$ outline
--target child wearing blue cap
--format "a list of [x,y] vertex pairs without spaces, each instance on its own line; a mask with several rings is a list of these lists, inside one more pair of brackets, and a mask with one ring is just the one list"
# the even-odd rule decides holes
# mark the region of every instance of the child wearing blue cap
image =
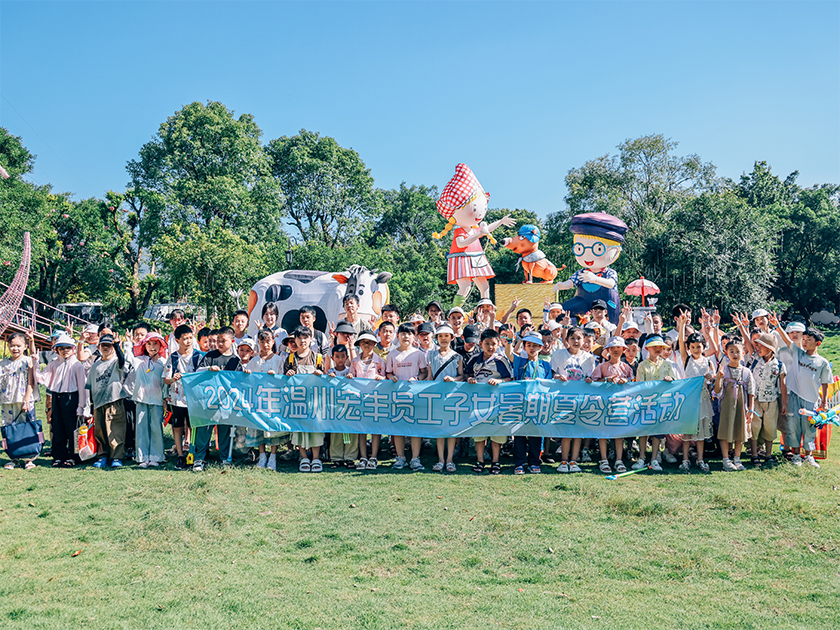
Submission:
[[[522,340],[527,357],[514,356],[513,363],[513,380],[552,379],[552,366],[546,361],[540,358],[539,354],[543,347],[543,338],[535,333],[528,333]],[[514,475],[524,475],[526,460],[529,472],[536,474],[540,474],[540,457],[542,449],[542,438],[535,436],[525,436],[515,435],[514,440]]]

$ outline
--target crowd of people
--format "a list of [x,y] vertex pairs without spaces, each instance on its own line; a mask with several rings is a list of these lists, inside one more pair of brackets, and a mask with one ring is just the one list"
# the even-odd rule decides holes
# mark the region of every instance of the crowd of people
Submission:
[[[395,305],[384,305],[377,327],[359,314],[355,296],[344,298],[345,319],[329,324],[327,332],[315,329],[316,310],[302,307],[299,326],[289,332],[279,326],[279,310],[272,302],[263,307],[256,336],[248,336],[249,313],[237,310],[229,327],[193,326],[177,308],[169,316],[171,331],[166,336],[141,322],[122,337],[105,325],[88,326],[77,341],[70,330],[56,334],[43,367],[32,334],[13,333],[7,340],[10,357],[0,362],[0,412],[3,424],[33,420],[41,384],[46,388],[52,466],[69,468],[80,464],[73,432],[90,417],[98,447],[92,466],[118,468],[132,458],[140,469],[165,465],[164,426],[170,424],[175,444],[171,452],[176,470],[188,468],[188,453],[193,455],[192,471],[205,469],[215,426],[191,427],[181,375],[203,370],[370,379],[460,381],[493,385],[513,380],[546,379],[593,382],[669,381],[694,377],[704,377],[698,426],[691,434],[637,436],[633,439],[591,440],[498,435],[474,438],[474,473],[502,472],[502,457],[513,457],[513,474],[538,473],[554,462],[559,473],[578,473],[582,462],[596,461],[598,470],[606,474],[644,468],[662,472],[662,460],[687,473],[693,468],[709,473],[708,457],[720,455],[723,471],[744,471],[743,452],[756,467],[775,461],[771,447],[781,432],[783,456],[798,466],[820,467],[814,458],[816,430],[802,411],[826,408],[828,386],[833,380],[830,363],[818,352],[823,333],[798,321],[781,326],[776,315],[765,310],[732,315],[733,332],[723,332],[718,312],[695,314],[683,303],[673,308],[673,329],[663,333],[664,318],[653,312],[634,322],[634,308],[624,304],[617,325],[608,321],[606,303],[596,299],[587,315],[573,317],[559,304],[546,301],[540,325],[535,326],[532,312],[516,301],[501,315],[490,299],[481,299],[470,314],[457,305],[445,313],[438,300],[428,303],[425,315],[413,314],[403,322]],[[361,471],[377,470],[383,448],[394,470],[424,471],[421,455],[432,441],[417,437],[311,432],[275,433],[218,425],[216,440],[222,461],[235,443],[252,454],[258,468],[277,470],[277,458],[297,459],[299,472],[322,472],[325,463]],[[437,438],[434,471],[456,473],[455,458],[473,457],[469,438]],[[35,468],[32,460],[5,463],[5,468]]]

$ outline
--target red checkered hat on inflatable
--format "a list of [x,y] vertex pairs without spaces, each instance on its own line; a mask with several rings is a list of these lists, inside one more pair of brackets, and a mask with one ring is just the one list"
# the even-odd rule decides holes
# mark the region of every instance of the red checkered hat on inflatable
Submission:
[[490,194],[486,193],[471,170],[466,164],[461,163],[456,166],[455,174],[446,186],[437,202],[437,209],[442,216],[448,219],[458,209],[464,206],[473,200],[480,194],[484,194],[489,200]]

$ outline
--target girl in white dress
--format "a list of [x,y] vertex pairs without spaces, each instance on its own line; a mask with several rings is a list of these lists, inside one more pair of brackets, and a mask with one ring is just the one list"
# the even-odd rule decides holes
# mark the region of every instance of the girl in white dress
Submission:
[[[246,367],[242,367],[245,374],[255,373],[265,373],[271,375],[282,374],[283,364],[281,357],[274,353],[275,338],[272,330],[262,329],[257,336],[257,340],[259,347],[259,354],[250,360]],[[246,431],[246,438],[245,445],[251,447],[257,446],[259,453],[257,468],[267,468],[276,472],[276,453],[279,445],[288,439],[288,433],[263,431],[249,427]],[[270,446],[270,455],[266,457],[266,446]]]
[[686,338],[685,333],[687,317],[677,317],[677,324],[679,336],[679,347],[685,374],[685,378],[704,377],[705,381],[701,393],[699,420],[697,431],[691,435],[685,434],[681,436],[682,440],[683,460],[680,466],[681,471],[686,472],[690,470],[689,451],[691,442],[696,440],[697,458],[697,465],[704,472],[709,472],[709,466],[704,460],[704,445],[707,438],[713,437],[712,426],[713,411],[712,406],[710,388],[715,376],[716,369],[713,358],[705,355],[707,349],[705,337],[701,333],[695,332]]

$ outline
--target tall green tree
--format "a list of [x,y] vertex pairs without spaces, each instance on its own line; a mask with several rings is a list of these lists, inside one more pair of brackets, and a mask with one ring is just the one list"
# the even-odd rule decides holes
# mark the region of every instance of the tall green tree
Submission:
[[381,213],[381,203],[373,188],[373,179],[361,158],[354,150],[341,147],[334,139],[303,129],[297,136],[280,138],[270,141],[266,149],[271,161],[271,171],[279,182],[285,196],[286,212],[304,243],[321,242],[332,248],[349,243],[364,234]]
[[398,242],[405,242],[425,243],[431,241],[433,233],[441,230],[445,221],[438,212],[436,206],[438,191],[436,186],[428,187],[421,185],[406,186],[403,181],[398,190],[376,190],[381,199],[382,213],[375,225],[370,241],[374,243],[378,237],[387,236]]

